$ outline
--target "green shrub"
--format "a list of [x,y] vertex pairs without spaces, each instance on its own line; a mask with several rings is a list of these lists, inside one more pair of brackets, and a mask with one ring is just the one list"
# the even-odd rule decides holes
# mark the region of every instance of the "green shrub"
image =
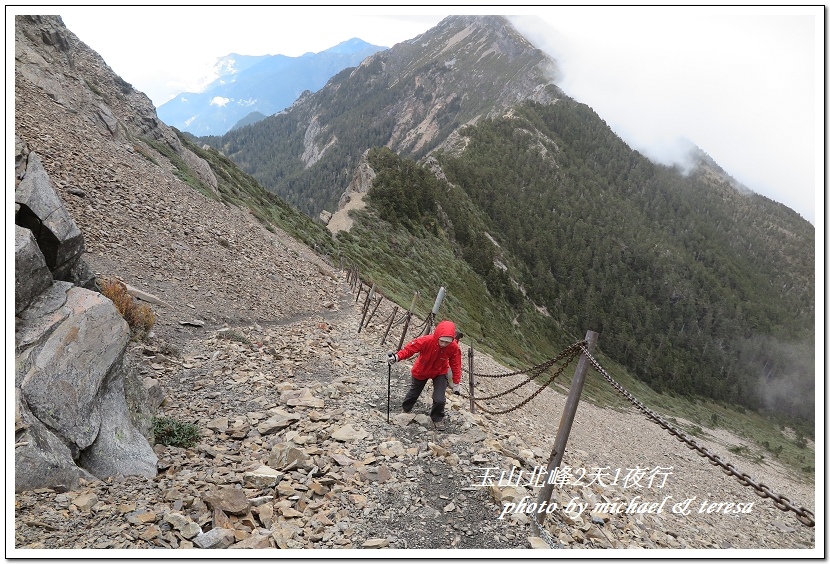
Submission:
[[245,344],[251,344],[251,342],[245,335],[240,332],[233,330],[228,330],[224,331],[217,332],[217,338],[226,340],[233,341]]
[[189,448],[195,446],[198,442],[200,436],[198,427],[195,424],[182,422],[170,417],[153,417],[153,433],[156,443],[162,444],[168,446],[173,446],[185,448]]

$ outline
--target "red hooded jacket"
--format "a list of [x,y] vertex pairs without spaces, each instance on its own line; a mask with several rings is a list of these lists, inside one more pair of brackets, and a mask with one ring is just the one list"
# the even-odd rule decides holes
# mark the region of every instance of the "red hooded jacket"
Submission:
[[445,319],[439,323],[432,334],[415,338],[404,346],[397,354],[398,360],[404,360],[419,352],[419,355],[411,369],[412,377],[419,380],[431,379],[447,373],[452,368],[452,382],[459,385],[461,381],[461,349],[455,340],[445,347],[439,347],[438,338],[449,336],[455,338],[456,330],[454,323]]

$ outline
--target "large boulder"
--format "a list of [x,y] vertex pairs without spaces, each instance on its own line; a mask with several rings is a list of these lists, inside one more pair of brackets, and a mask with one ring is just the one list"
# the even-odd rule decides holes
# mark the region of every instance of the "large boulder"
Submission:
[[47,265],[55,279],[69,281],[81,286],[91,288],[93,278],[82,259],[84,244],[81,232],[64,207],[36,152],[29,152],[25,172],[15,191],[16,212],[15,223],[31,231],[45,259]]
[[[115,474],[155,476],[157,459],[146,439],[132,424],[124,393],[124,359],[129,336],[128,326],[110,300],[100,294],[62,282],[57,282],[16,319],[16,383],[22,421],[26,423],[15,443],[29,443],[17,449],[15,459],[15,486],[17,491],[34,487],[49,487],[59,484],[71,487],[87,472],[100,478]],[[77,462],[83,469],[73,469]]]
[[30,312],[19,324],[18,331],[23,335],[41,335],[34,347],[21,352],[18,365],[20,385],[29,407],[36,417],[69,441],[70,448],[79,451],[90,446],[97,436],[102,416],[100,391],[113,369],[120,365],[129,339],[129,328],[110,300],[100,294],[72,286],[66,293],[65,304],[55,311]]

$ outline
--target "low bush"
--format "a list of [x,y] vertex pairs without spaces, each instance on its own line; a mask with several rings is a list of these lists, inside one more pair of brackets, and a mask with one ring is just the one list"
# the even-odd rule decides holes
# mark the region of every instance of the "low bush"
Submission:
[[195,446],[198,442],[200,436],[198,427],[192,423],[182,422],[173,418],[167,417],[153,417],[153,433],[156,443],[174,447],[189,448]]

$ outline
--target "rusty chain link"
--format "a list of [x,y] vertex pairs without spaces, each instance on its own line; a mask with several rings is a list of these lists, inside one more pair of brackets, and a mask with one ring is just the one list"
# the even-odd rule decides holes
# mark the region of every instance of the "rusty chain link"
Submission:
[[407,316],[411,315],[411,312],[405,311],[404,312],[399,319],[393,322],[392,327],[396,327],[397,326],[404,321],[407,317]]
[[[473,372],[473,376],[480,378],[502,378],[529,373],[536,371],[540,374],[560,360],[568,353],[577,348],[584,346],[587,342],[583,340],[573,344],[566,348],[557,357],[540,364],[529,369],[524,369],[513,372],[501,374],[485,374]],[[462,372],[469,373],[469,371],[462,366]]]
[[[575,343],[563,351],[556,357],[544,363],[525,371],[529,376],[528,378],[511,388],[490,396],[477,398],[475,399],[483,401],[497,398],[508,394],[522,387],[532,381],[543,373],[557,362],[561,361],[566,355],[570,354],[569,363],[580,347]],[[478,376],[475,372],[473,376]]]
[[[566,359],[564,364],[553,373],[544,384],[540,385],[536,391],[515,406],[499,411],[494,411],[487,408],[480,404],[478,400],[474,400],[475,405],[484,412],[493,415],[506,414],[517,410],[524,406],[538,395],[554,381],[567,367],[580,352],[578,346],[572,345],[556,358],[561,358],[566,352],[570,351],[572,353]],[[504,392],[488,398],[480,398],[483,399],[491,399],[495,397],[500,397],[508,392]],[[465,398],[469,399],[469,395],[460,392],[459,395]],[[549,361],[544,365],[550,366]],[[520,386],[525,384],[523,382]]]
[[589,359],[593,367],[624,397],[634,406],[680,441],[685,443],[687,447],[697,451],[699,456],[706,457],[712,466],[719,466],[723,472],[729,476],[734,476],[742,486],[751,486],[758,496],[771,499],[775,507],[783,511],[793,511],[798,521],[804,525],[810,527],[815,527],[815,516],[813,512],[803,507],[795,507],[787,497],[775,493],[762,483],[756,483],[750,476],[736,468],[733,464],[725,462],[719,455],[700,445],[683,432],[672,426],[656,413],[647,407],[607,373],[589,351],[583,346],[582,351]]

